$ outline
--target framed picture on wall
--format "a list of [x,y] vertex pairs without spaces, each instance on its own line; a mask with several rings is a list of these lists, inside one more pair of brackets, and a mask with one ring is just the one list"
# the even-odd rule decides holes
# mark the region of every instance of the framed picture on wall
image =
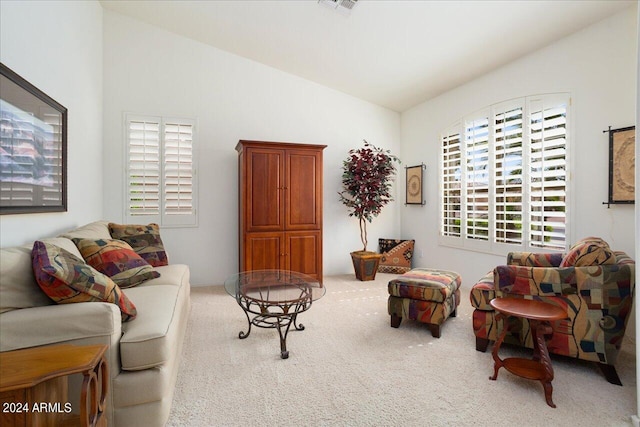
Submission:
[[67,122],[67,109],[0,62],[0,214],[15,214],[45,212],[61,212],[67,210],[66,180]]
[[406,205],[423,205],[427,203],[423,198],[423,172],[426,168],[426,164],[416,165],[417,166],[406,167]]
[[630,204],[635,203],[635,126],[609,130],[609,204]]

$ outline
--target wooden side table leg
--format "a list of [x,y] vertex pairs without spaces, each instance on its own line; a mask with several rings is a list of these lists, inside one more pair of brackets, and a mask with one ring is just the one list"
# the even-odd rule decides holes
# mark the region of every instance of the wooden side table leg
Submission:
[[503,329],[499,337],[494,346],[492,351],[492,355],[494,362],[494,375],[488,378],[491,380],[496,380],[498,375],[498,370],[504,365],[502,359],[498,356],[498,352],[505,337],[508,331],[507,317],[501,313],[496,313],[496,320],[503,320]]
[[[552,304],[535,300],[505,297],[492,299],[489,304],[501,314],[496,316],[496,320],[504,319],[502,334],[492,353],[495,363],[493,380],[497,379],[498,369],[503,366],[511,373],[520,377],[541,382],[545,392],[545,398],[548,405],[554,408],[556,407],[552,400],[552,382],[554,374],[546,342],[546,336],[553,333],[551,322],[567,318],[566,311]],[[528,319],[533,340],[533,360],[517,357],[508,358],[501,360],[497,353],[509,326],[505,323],[509,316]]]
[[81,406],[80,425],[84,427],[87,426],[93,426],[92,415],[97,412],[95,398],[97,390],[97,381],[94,370],[93,369],[83,372],[84,378],[81,390],[81,397],[80,404]]
[[106,419],[103,414],[108,387],[108,369],[106,359],[103,357],[95,367],[83,373],[84,377],[81,392],[81,398],[80,425],[89,427],[106,425]]
[[101,386],[101,393],[99,397],[98,412],[98,425],[102,425],[101,421],[103,421],[106,427],[106,417],[104,413],[109,384],[109,372],[107,360],[104,356],[98,365],[97,370],[99,370],[99,375],[98,379]]
[[542,384],[544,389],[546,402],[551,407],[555,408],[556,406],[552,400],[552,391],[553,393],[552,381],[554,377],[554,373],[546,342],[545,335],[550,334],[554,331],[548,322],[538,322],[535,326],[535,338],[534,351],[539,357],[539,363],[541,363],[544,369],[544,374],[540,381]]

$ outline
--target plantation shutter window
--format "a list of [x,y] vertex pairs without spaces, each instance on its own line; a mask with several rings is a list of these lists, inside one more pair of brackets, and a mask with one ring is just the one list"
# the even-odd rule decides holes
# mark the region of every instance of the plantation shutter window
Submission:
[[494,114],[494,205],[494,237],[496,242],[518,244],[523,242],[522,228],[523,206],[523,106],[517,106],[512,108],[496,110]]
[[440,188],[440,240],[442,244],[504,255],[505,251],[565,250],[569,240],[568,214],[569,116],[570,98],[568,94],[550,94],[516,99],[497,104],[465,118],[442,133],[441,139]]
[[130,120],[128,124],[128,155],[128,212],[130,216],[159,216],[160,212],[160,124],[158,120]]
[[159,117],[150,117],[128,116],[126,121],[128,146],[127,173],[128,177],[126,215],[128,221],[139,223],[154,222],[166,226],[187,226],[196,225],[194,148],[195,132],[195,121],[181,119],[166,119]]
[[442,140],[441,195],[442,200],[441,219],[441,233],[446,236],[461,237],[461,188],[462,183],[461,168],[461,163],[462,159],[461,150],[460,134],[454,131],[446,132]]
[[530,190],[530,240],[532,246],[564,249],[566,244],[566,195],[567,173],[566,150],[567,126],[567,103],[546,103],[542,100],[533,100],[530,104],[529,123],[530,131],[529,158]]
[[173,221],[174,216],[191,216],[194,212],[193,181],[193,125],[170,121],[164,123],[164,136],[165,140],[164,149],[164,212],[169,222],[180,222],[180,220]]
[[466,237],[472,239],[488,240],[489,234],[489,142],[489,122],[487,117],[465,122],[466,187]]

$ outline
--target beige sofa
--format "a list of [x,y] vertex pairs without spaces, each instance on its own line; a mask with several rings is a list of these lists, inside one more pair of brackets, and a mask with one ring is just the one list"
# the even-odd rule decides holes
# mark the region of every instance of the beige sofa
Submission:
[[[137,307],[137,318],[122,324],[119,306],[110,303],[90,302],[57,305],[50,300],[39,287],[34,278],[31,257],[32,244],[0,249],[0,352],[62,343],[79,345],[106,344],[110,376],[106,413],[109,426],[160,426],[165,424],[169,415],[190,308],[189,266],[179,264],[156,267],[161,276],[122,291]],[[98,221],[55,237],[41,240],[63,248],[82,258],[70,237],[111,239],[107,221]],[[70,396],[79,386],[80,375],[72,379]],[[70,397],[74,408],[78,407]]]

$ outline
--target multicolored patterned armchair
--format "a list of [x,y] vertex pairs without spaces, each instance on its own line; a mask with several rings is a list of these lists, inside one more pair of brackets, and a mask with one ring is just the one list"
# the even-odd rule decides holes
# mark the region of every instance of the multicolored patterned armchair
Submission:
[[[621,346],[633,301],[635,281],[635,262],[624,252],[599,249],[595,252],[591,241],[587,247],[583,240],[572,247],[568,254],[509,253],[506,265],[498,266],[474,285],[470,294],[471,305],[475,308],[473,315],[473,328],[476,339],[476,350],[485,352],[489,343],[497,339],[504,325],[502,320],[496,320],[496,315],[489,303],[494,298],[508,296],[540,300],[563,307],[568,313],[568,319],[555,322],[553,335],[548,343],[548,352],[598,363],[607,380],[613,384],[622,385],[614,367]],[[509,318],[509,330],[504,342],[533,348],[531,332],[527,319]],[[582,244],[581,251],[574,248]]]

